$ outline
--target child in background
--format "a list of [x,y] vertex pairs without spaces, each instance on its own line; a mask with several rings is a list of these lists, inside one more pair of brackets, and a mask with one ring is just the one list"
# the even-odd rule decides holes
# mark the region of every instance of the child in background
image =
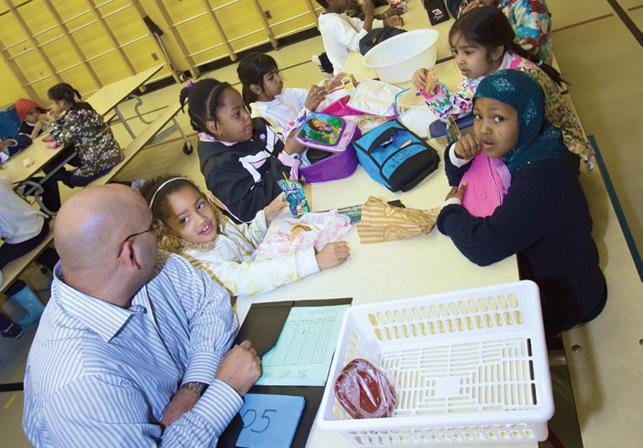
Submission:
[[[49,232],[49,226],[43,215],[35,210],[13,191],[11,180],[5,177],[0,177],[0,239],[0,285],[2,281],[2,268],[12,261],[26,254],[38,246],[47,236]],[[0,315],[0,330],[4,336],[18,338],[22,332],[21,328],[29,325],[39,319],[44,308],[37,295],[22,280],[17,280],[6,289],[6,295],[26,311],[26,315],[18,321],[17,325]],[[38,263],[52,271],[58,259],[56,251],[48,247],[37,259]]]
[[457,0],[450,2],[449,8],[452,14],[457,10],[455,17],[459,17],[463,14],[479,6],[496,6],[506,15],[516,34],[515,42],[527,52],[538,57],[544,63],[551,64],[553,56],[551,45],[551,16],[544,0]]
[[[478,7],[458,18],[449,32],[449,40],[459,70],[465,76],[456,93],[452,94],[444,84],[438,81],[430,70],[420,69],[413,75],[413,84],[425,96],[428,106],[437,113],[440,118],[445,121],[451,116],[461,117],[470,113],[472,109],[472,100],[478,85],[484,77],[500,69],[513,69],[525,72],[538,81],[545,92],[546,108],[545,114],[548,121],[561,130],[565,145],[570,152],[580,157],[589,164],[593,153],[591,146],[585,135],[577,117],[567,106],[563,100],[556,82],[563,82],[556,70],[545,64],[539,66],[530,60],[524,50],[514,43],[514,33],[507,19],[501,11],[494,7]],[[570,162],[573,166],[578,166],[578,158],[573,156]]]
[[[561,139],[560,131],[547,122],[544,116],[544,94],[538,83],[526,74],[515,70],[501,70],[486,77],[479,85],[474,100],[474,133],[461,137],[445,154],[445,168],[450,185],[454,186],[441,210],[437,223],[440,232],[450,237],[461,252],[474,263],[484,266],[494,263],[514,254],[518,255],[521,278],[534,280],[539,286],[546,333],[550,337],[579,323],[591,320],[601,312],[607,297],[606,283],[599,266],[598,252],[591,235],[592,222],[583,191],[575,175],[563,161],[566,151]],[[503,203],[487,218],[474,217],[460,204],[467,185],[460,182],[471,161],[481,150],[489,157],[502,157],[513,177]]]
[[204,175],[207,187],[219,202],[221,207],[239,222],[251,222],[257,213],[273,201],[282,192],[277,182],[285,177],[297,181],[300,162],[298,155],[306,149],[295,140],[293,132],[283,142],[277,133],[261,119],[251,119],[240,94],[230,84],[211,79],[203,79],[184,88],[181,92],[180,100],[182,105],[187,101],[191,127],[199,133],[198,152],[201,171]]
[[48,122],[47,115],[47,110],[34,101],[29,99],[22,98],[16,101],[15,108],[21,124],[19,129],[19,133],[28,136],[32,141],[42,133]]
[[254,262],[255,251],[266,235],[270,223],[282,210],[284,203],[280,195],[259,213],[249,224],[236,225],[219,212],[193,182],[182,176],[163,176],[145,184],[142,191],[158,224],[159,247],[164,250],[182,255],[196,267],[204,271],[214,280],[229,291],[231,296],[244,296],[265,293],[284,285],[297,281],[308,275],[340,265],[347,259],[349,252],[345,242],[337,242],[326,245],[318,254],[313,247],[291,255]]
[[317,85],[313,85],[308,91],[300,88],[283,88],[283,81],[280,76],[276,62],[271,56],[259,53],[252,53],[241,59],[237,68],[237,73],[243,87],[242,93],[244,102],[251,111],[251,116],[264,118],[281,136],[287,137],[292,129],[301,125],[309,112],[314,112],[325,97],[325,89]]
[[344,64],[350,51],[359,52],[359,42],[371,29],[392,26],[398,26],[402,24],[401,18],[394,14],[389,14],[382,20],[375,20],[374,6],[371,0],[365,0],[360,3],[365,16],[363,21],[358,18],[349,18],[345,12],[349,4],[349,0],[316,0],[324,8],[325,12],[319,16],[319,27],[327,57],[333,65],[334,75],[342,72]]
[[64,147],[72,146],[77,155],[76,161],[79,168],[73,171],[62,170],[59,177],[67,186],[72,187],[84,186],[108,173],[114,166],[123,160],[123,153],[110,128],[103,119],[87,102],[83,102],[78,91],[68,84],[62,83],[51,87],[48,91],[48,96],[52,103],[50,113],[52,123],[49,137],[45,137],[46,141],[53,141]]

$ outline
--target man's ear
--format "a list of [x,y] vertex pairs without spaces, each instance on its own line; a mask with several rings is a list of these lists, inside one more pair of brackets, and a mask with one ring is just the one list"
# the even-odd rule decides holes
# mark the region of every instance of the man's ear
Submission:
[[124,263],[127,268],[129,269],[140,270],[140,265],[137,259],[136,252],[134,248],[133,242],[131,239],[124,242],[123,249],[119,258],[119,262]]

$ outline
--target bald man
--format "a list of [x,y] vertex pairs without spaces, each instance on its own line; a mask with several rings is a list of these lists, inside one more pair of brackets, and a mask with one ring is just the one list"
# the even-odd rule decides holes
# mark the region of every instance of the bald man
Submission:
[[28,358],[25,379],[25,406],[22,429],[35,447],[142,446],[215,446],[220,435],[240,408],[243,396],[260,376],[260,361],[248,340],[230,350],[238,325],[226,292],[206,275],[178,256],[171,255],[161,266],[157,265],[157,251],[152,216],[143,198],[131,188],[120,185],[89,187],[70,198],[61,209],[55,224],[55,244],[61,259],[55,270],[50,300],[44,312]]

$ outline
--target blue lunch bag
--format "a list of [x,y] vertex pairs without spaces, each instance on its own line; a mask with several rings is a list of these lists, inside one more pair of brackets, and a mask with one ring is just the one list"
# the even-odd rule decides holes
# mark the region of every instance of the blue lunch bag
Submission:
[[391,120],[375,128],[364,135],[353,144],[359,162],[373,179],[382,184],[392,191],[409,191],[418,184],[438,167],[440,159],[436,150],[431,147],[421,138],[409,130],[397,120]]

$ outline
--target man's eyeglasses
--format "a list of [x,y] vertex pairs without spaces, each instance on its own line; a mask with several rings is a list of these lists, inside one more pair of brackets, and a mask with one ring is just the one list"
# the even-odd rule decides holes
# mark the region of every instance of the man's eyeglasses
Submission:
[[153,220],[149,228],[143,231],[136,233],[130,235],[125,238],[121,244],[120,247],[117,257],[118,258],[121,254],[127,241],[134,237],[139,236],[148,232],[154,232],[157,230],[158,226],[154,220]]

